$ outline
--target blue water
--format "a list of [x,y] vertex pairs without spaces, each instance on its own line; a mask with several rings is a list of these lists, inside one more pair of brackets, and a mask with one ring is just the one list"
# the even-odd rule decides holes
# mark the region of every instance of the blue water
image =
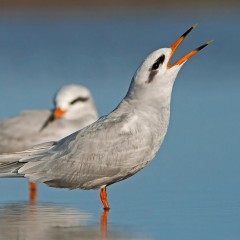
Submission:
[[[215,42],[185,64],[176,81],[173,92],[171,108],[171,124],[161,149],[151,164],[135,176],[108,188],[108,196],[111,207],[108,217],[108,228],[104,230],[107,235],[103,236],[101,228],[101,217],[103,213],[98,191],[68,190],[51,189],[40,183],[38,195],[38,204],[34,207],[27,204],[28,196],[28,185],[25,179],[0,179],[0,223],[2,229],[8,229],[12,223],[11,233],[22,232],[22,239],[31,239],[27,233],[31,228],[41,240],[46,237],[43,232],[47,234],[48,239],[61,239],[78,238],[84,235],[88,239],[108,238],[113,239],[210,239],[239,239],[240,233],[239,223],[240,219],[240,153],[239,146],[240,126],[240,84],[239,71],[240,63],[239,32],[240,14],[236,13],[194,14],[162,14],[156,11],[150,14],[93,16],[86,13],[72,16],[24,16],[1,16],[0,24],[0,118],[10,117],[25,109],[51,108],[53,95],[58,88],[67,83],[80,83],[90,88],[95,98],[100,115],[108,114],[125,95],[134,72],[149,52],[161,47],[167,47],[196,21],[199,25],[184,42],[174,58],[177,59],[187,52],[213,38]],[[49,226],[48,218],[57,223]],[[32,218],[32,212],[39,217]],[[11,239],[17,239],[16,234]]]

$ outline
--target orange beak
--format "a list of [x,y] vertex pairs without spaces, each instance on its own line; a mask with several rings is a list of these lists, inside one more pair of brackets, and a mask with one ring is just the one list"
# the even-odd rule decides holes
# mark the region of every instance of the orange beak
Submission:
[[[200,51],[201,50],[212,42],[213,41],[209,41],[194,50],[190,52],[173,64],[171,65],[169,64],[168,66],[168,68],[172,68],[173,66],[180,65],[185,62]],[[169,59],[169,63],[170,63],[170,61],[172,57],[182,42],[186,37],[197,25],[198,24],[195,24],[189,29],[179,38],[173,43],[171,47],[170,47],[172,51]]]
[[56,108],[54,111],[43,125],[41,129],[39,130],[41,131],[51,124],[51,123],[57,119],[58,119],[63,116],[66,112],[66,111],[59,108]]
[[61,117],[65,114],[66,111],[59,108],[56,108],[53,114],[54,118],[54,120],[55,120]]

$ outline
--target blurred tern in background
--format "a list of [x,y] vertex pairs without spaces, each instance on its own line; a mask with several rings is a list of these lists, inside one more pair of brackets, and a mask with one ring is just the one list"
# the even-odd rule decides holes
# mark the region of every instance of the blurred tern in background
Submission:
[[[16,117],[0,120],[0,153],[9,153],[26,150],[26,149],[40,143],[52,141],[57,141],[71,134],[96,121],[98,116],[93,97],[88,89],[82,85],[71,84],[63,87],[58,91],[54,100],[55,108],[53,111],[49,110],[37,110],[25,111]],[[33,202],[36,198],[36,183],[30,183],[30,197]]]
[[168,128],[170,115],[170,102],[173,85],[179,71],[187,60],[209,44],[209,42],[192,51],[173,64],[170,64],[170,60],[178,47],[191,30],[196,26],[194,25],[185,33],[169,48],[161,48],[151,53],[145,60],[136,72],[131,83],[128,93],[115,110],[87,127],[57,142],[47,143],[36,146],[26,151],[10,154],[0,155],[0,177],[26,177],[33,181],[37,181],[42,182],[52,187],[61,188],[78,189],[101,189],[100,195],[105,210],[110,208],[107,199],[106,187],[110,185],[128,178],[142,169],[153,159],[160,147],[163,141]]

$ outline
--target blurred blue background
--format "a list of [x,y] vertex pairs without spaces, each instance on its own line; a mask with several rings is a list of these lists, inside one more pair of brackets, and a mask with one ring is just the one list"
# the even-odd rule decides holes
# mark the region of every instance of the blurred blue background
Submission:
[[[149,11],[94,13],[82,10],[71,14],[23,14],[5,13],[0,18],[0,118],[13,116],[26,109],[38,109],[53,108],[52,99],[56,91],[65,84],[78,83],[89,87],[93,94],[100,115],[108,114],[125,95],[134,72],[149,53],[157,48],[168,47],[186,30],[194,23],[200,23],[184,42],[173,59],[177,60],[189,51],[214,38],[213,43],[185,64],[176,80],[172,96],[170,129],[158,154],[149,166],[133,177],[108,188],[108,198],[112,208],[109,213],[108,222],[109,232],[113,229],[120,235],[127,232],[132,238],[165,239],[238,239],[240,235],[240,193],[239,189],[240,179],[240,152],[239,148],[240,124],[240,83],[239,72],[240,12],[233,5],[233,9],[215,9],[176,11],[157,9]],[[90,225],[98,226],[102,212],[98,191],[90,191],[76,190],[72,191],[52,189],[40,183],[38,197],[39,203],[53,203],[64,209],[65,205],[86,212],[91,216]],[[1,179],[0,184],[1,195],[0,200],[2,208],[8,203],[21,204],[28,200],[28,185],[25,179]],[[5,214],[0,214],[0,218],[6,218]]]

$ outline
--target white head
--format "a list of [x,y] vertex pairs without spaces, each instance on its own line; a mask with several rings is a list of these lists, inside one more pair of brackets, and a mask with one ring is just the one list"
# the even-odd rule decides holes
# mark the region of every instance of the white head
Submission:
[[191,30],[195,28],[196,24],[187,31],[169,48],[162,48],[155,51],[150,54],[145,60],[139,68],[135,74],[130,87],[129,91],[127,95],[127,99],[134,101],[140,101],[145,103],[149,105],[150,100],[151,101],[151,105],[154,104],[152,100],[157,104],[162,106],[166,106],[170,104],[171,94],[173,85],[179,71],[183,65],[187,60],[198,52],[211,42],[208,42],[196,49],[192,51],[183,57],[171,66],[170,61],[173,55],[178,47]]
[[83,116],[87,114],[94,113],[94,111],[97,115],[95,104],[92,96],[89,90],[85,87],[80,85],[73,84],[62,87],[57,93],[54,102],[55,102],[55,106],[54,117],[57,118],[61,117],[70,120],[81,118]]
[[79,85],[74,84],[70,84],[63,87],[58,91],[54,99],[54,103],[55,107],[52,113],[42,127],[41,130],[45,129],[46,127],[54,121],[59,118],[69,120],[86,120],[86,117],[90,118],[93,120],[98,118],[98,116],[93,97],[90,92],[86,87]]

